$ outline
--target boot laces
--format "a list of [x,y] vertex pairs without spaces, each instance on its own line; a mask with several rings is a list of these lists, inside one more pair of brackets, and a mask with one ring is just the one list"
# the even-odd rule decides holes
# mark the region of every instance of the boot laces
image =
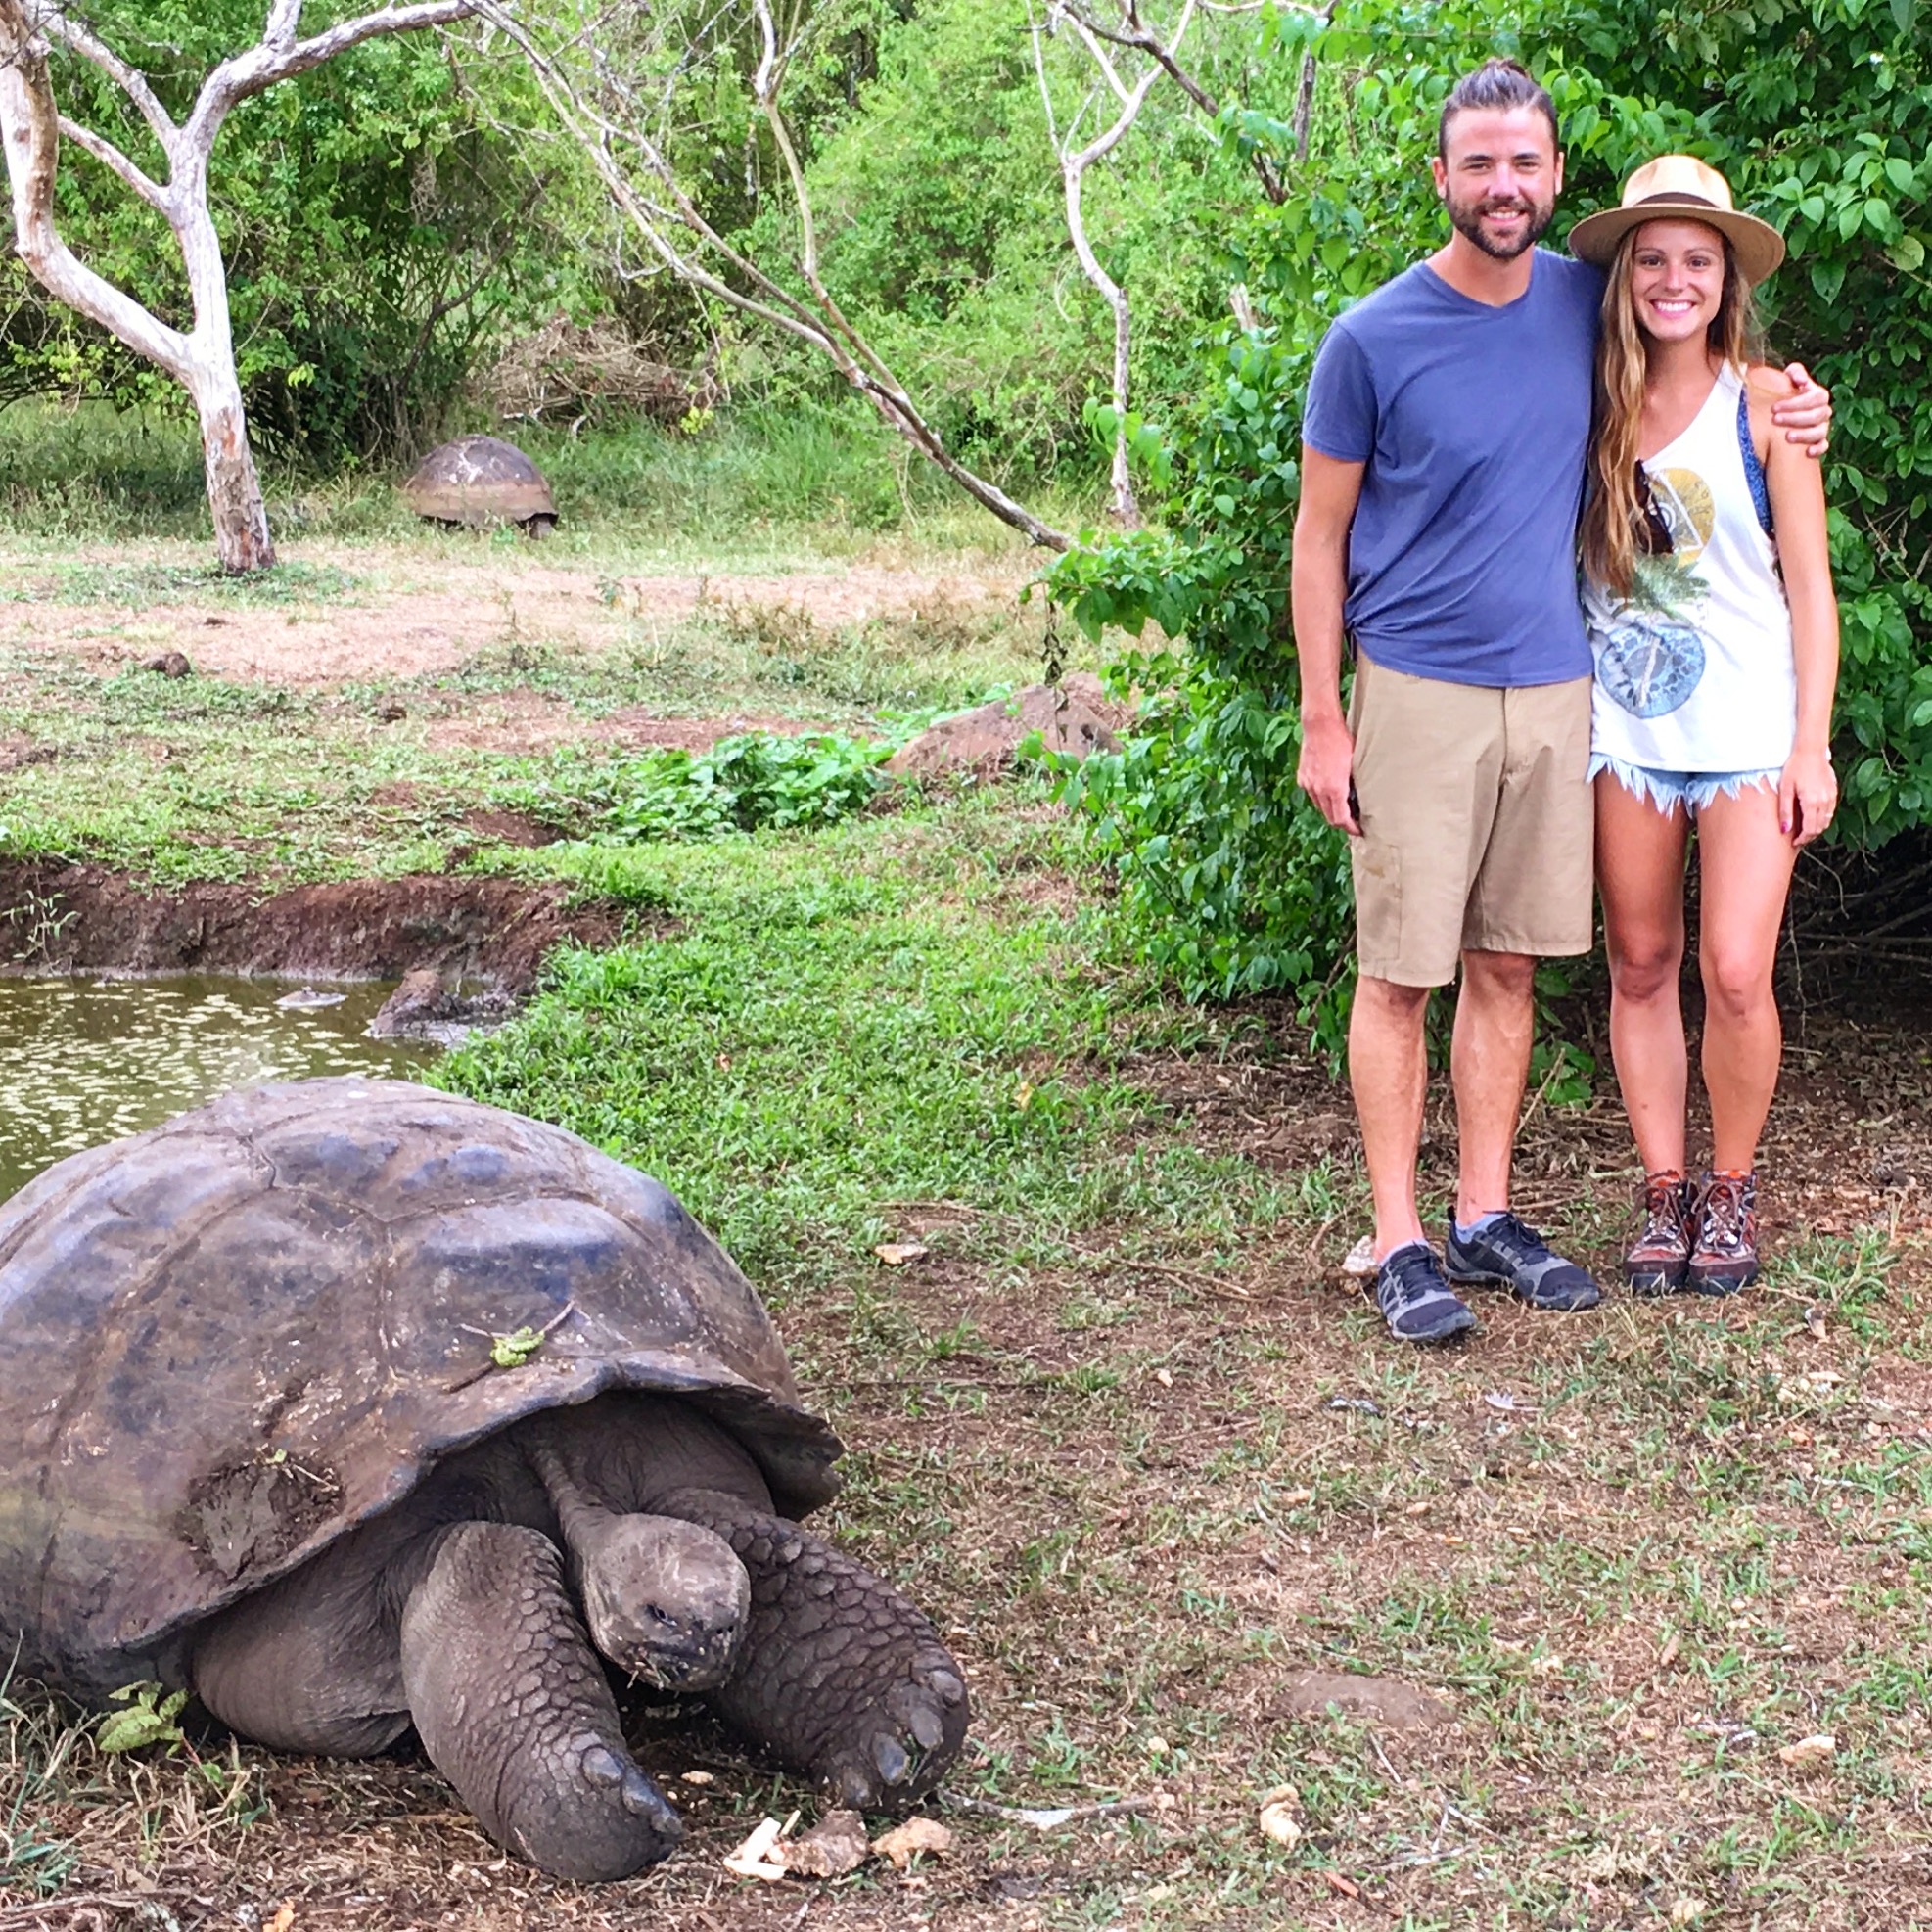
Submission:
[[1710,1251],[1727,1253],[1740,1251],[1750,1246],[1752,1205],[1750,1176],[1715,1174],[1707,1184],[1701,1208],[1700,1245]]
[[1681,1246],[1684,1238],[1681,1175],[1666,1174],[1646,1179],[1644,1209],[1645,1219],[1638,1245],[1645,1248]]

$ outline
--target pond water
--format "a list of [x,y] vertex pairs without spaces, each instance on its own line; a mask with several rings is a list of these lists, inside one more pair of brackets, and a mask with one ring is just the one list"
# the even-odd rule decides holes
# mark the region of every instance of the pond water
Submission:
[[346,1073],[374,1073],[405,1078],[435,1058],[435,1049],[416,1043],[369,1039],[363,1032],[391,989],[366,983],[302,989],[289,983],[196,977],[134,981],[0,978],[0,1200],[6,1199],[42,1169],[71,1153],[144,1128],[231,1089],[263,1081]]

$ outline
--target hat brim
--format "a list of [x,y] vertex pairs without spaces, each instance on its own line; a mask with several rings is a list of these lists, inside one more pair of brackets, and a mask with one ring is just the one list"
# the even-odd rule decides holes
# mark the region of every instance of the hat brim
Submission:
[[1653,220],[1693,219],[1720,231],[1733,246],[1741,274],[1753,286],[1763,281],[1784,261],[1786,251],[1783,237],[1768,222],[1744,212],[1722,208],[1691,196],[1663,195],[1636,206],[1604,209],[1578,222],[1569,233],[1568,244],[1572,255],[1599,266],[1609,266],[1625,234]]

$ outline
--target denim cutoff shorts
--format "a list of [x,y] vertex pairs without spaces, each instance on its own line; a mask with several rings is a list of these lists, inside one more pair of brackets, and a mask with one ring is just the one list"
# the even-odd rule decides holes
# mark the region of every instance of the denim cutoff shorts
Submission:
[[1679,806],[1693,816],[1720,795],[1735,799],[1743,790],[1761,786],[1776,791],[1782,767],[1724,772],[1696,772],[1662,769],[1625,762],[1600,754],[1592,754],[1587,771],[1590,781],[1606,770],[1633,796],[1649,802],[1666,816]]

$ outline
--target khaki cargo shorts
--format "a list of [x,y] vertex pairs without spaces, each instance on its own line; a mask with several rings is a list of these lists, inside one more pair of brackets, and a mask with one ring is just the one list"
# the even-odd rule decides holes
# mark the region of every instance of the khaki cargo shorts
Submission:
[[1359,658],[1350,719],[1355,741],[1353,769],[1362,835],[1351,840],[1360,973],[1411,988],[1451,983],[1464,949],[1549,957],[1582,953],[1592,944],[1592,794],[1587,778],[1590,736],[1590,678],[1507,691],[1422,678],[1374,665]]

